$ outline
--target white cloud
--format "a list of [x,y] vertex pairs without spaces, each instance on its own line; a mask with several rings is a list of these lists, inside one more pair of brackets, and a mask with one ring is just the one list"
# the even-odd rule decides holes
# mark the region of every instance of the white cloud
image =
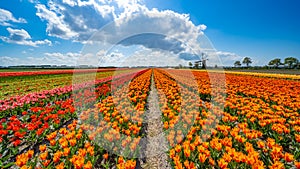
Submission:
[[6,66],[25,65],[66,65],[73,66],[77,65],[77,60],[83,56],[79,53],[74,53],[70,52],[66,53],[62,53],[56,52],[58,53],[44,53],[44,55],[40,57],[29,56],[27,57],[18,58],[16,57],[0,56],[0,66]]
[[6,56],[0,56],[0,66],[13,66],[18,65],[19,62],[20,64],[20,60],[17,58]]
[[[203,35],[203,31],[207,27],[204,25],[194,25],[190,19],[189,14],[180,14],[170,10],[159,11],[158,9],[149,9],[144,5],[142,4],[142,0],[89,0],[85,1],[77,0],[64,0],[62,1],[50,0],[47,5],[38,4],[35,6],[37,10],[36,15],[47,22],[47,30],[48,35],[83,43],[84,44],[89,43],[87,40],[97,31],[101,30],[106,27],[110,27],[105,31],[106,35],[101,40],[108,42],[115,42],[113,40],[127,37],[143,31],[145,33],[152,32],[159,33],[166,36],[165,39],[170,41],[177,40],[182,42],[182,48],[189,52],[198,52],[201,50],[197,41],[199,36]],[[112,21],[116,21],[108,26],[106,25]]]
[[80,53],[75,53],[69,52],[65,54],[57,52],[55,53],[46,53],[44,54],[45,56],[54,58],[65,59],[67,58],[73,60],[71,59],[75,59],[75,60],[79,58],[81,55]]
[[93,35],[93,36],[86,45],[89,49],[94,47],[88,47],[94,45],[95,50],[98,50],[97,46],[103,46],[107,44],[115,45],[116,44],[121,44],[126,46],[135,45],[142,45],[147,48],[154,50],[152,51],[161,50],[177,54],[183,53],[200,54],[204,50],[213,49],[212,45],[208,42],[207,38],[202,38],[203,35],[204,37],[203,30],[207,27],[203,25],[195,26],[190,20],[189,15],[177,13],[169,10],[165,11],[159,11],[155,9],[150,10],[141,5],[138,13],[120,15],[120,18],[114,22],[103,27],[100,31]]
[[213,52],[208,52],[208,65],[212,66],[216,65],[221,66],[233,66],[234,62],[236,61],[240,61],[244,58],[243,57],[235,53],[222,51],[211,51]]
[[24,18],[20,18],[16,19],[10,11],[3,9],[0,8],[0,25],[3,26],[11,26],[11,23],[9,22],[18,23],[27,23],[27,22]]
[[[134,51],[130,54],[125,54],[121,52],[120,53],[118,49],[113,49],[113,50],[107,53],[105,50],[101,50],[97,52],[96,57],[88,58],[93,60],[95,60],[94,61],[93,65],[102,66],[116,66],[120,67],[127,66],[178,66],[178,64],[183,64],[184,66],[188,62],[184,60],[179,58],[178,55],[168,51],[160,50],[154,50],[146,48],[142,46],[140,46]],[[83,60],[79,60],[78,65],[79,63],[80,65]]]
[[97,58],[98,62],[97,64],[100,66],[121,66],[121,64],[126,58],[123,53],[117,52],[106,53],[106,51],[102,50],[100,50],[96,55],[98,59]]
[[[208,43],[199,43],[199,39],[204,35],[203,31],[207,28],[204,24],[196,25],[191,21],[189,14],[180,14],[170,10],[149,9],[144,5],[142,0],[65,0],[61,1],[57,0],[50,0],[46,5],[37,3],[35,6],[37,10],[36,14],[39,18],[47,23],[46,31],[49,36],[53,36],[64,39],[80,42],[92,50],[79,57],[77,61],[81,64],[94,64],[99,62],[99,51],[104,50],[101,54],[105,64],[113,64],[117,61],[123,59],[122,63],[130,64],[127,61],[137,64],[144,64],[146,63],[153,64],[153,60],[161,62],[157,65],[177,65],[181,63],[185,64],[186,61],[179,57],[180,53],[200,54],[206,48]],[[123,46],[141,45],[145,48],[143,52],[139,51],[129,57],[125,54],[121,52],[115,52],[107,55],[105,51],[109,49],[102,46],[115,45],[121,41]],[[66,59],[66,54],[60,55],[56,53],[57,57],[61,59]],[[161,61],[160,57],[166,60],[170,60],[169,63]],[[140,60],[135,62],[129,58],[134,58]],[[128,39],[125,43],[121,40]],[[137,35],[142,35],[138,38],[136,38]],[[46,57],[51,57],[48,53]],[[93,35],[92,39],[89,38]]]
[[67,39],[72,38],[78,36],[78,33],[75,32],[71,30],[71,28],[63,21],[64,19],[64,15],[61,15],[59,11],[57,10],[51,10],[46,7],[47,6],[40,4],[38,4],[34,7],[36,7],[37,11],[36,15],[40,17],[42,20],[46,20],[47,22],[47,27],[46,32],[51,36],[55,36],[63,39]]
[[58,52],[54,53],[45,53],[44,56],[46,58],[50,61],[51,61],[50,63],[57,65],[75,65],[77,64],[77,60],[81,57],[81,54],[79,53],[74,53],[70,52],[66,53],[61,53]]
[[33,4],[39,3],[39,0],[27,0],[31,3],[35,3]]
[[31,39],[31,37],[28,33],[28,32],[23,29],[19,29],[21,30],[17,29],[7,28],[7,30],[10,34],[10,36],[11,36],[13,40],[18,40]]
[[129,66],[178,66],[179,64],[186,65],[187,65],[187,61],[180,59],[179,58],[177,54],[175,54],[162,50],[158,50],[154,51],[149,49],[143,49],[145,50],[136,51],[133,55],[129,57],[125,60],[123,61],[122,65]]
[[115,8],[110,1],[103,1],[95,0],[81,1],[79,0],[75,1],[73,0],[55,1],[50,0],[47,5],[41,4],[36,4],[35,6],[37,10],[36,15],[42,20],[47,21],[47,26],[46,31],[48,35],[70,40],[81,41],[87,40],[92,34],[94,32],[109,22],[113,21],[115,18]]
[[[172,41],[176,40],[182,42],[181,47],[185,49],[187,53],[188,52],[200,52],[201,50],[198,42],[198,38],[203,35],[203,31],[206,27],[203,25],[195,26],[190,19],[189,15],[185,14],[179,14],[175,12],[170,10],[160,11],[156,9],[150,10],[141,5],[138,13],[125,14],[121,14],[119,18],[116,21],[116,25],[112,29],[108,29],[117,32],[117,36],[127,37],[133,35],[137,33],[146,33],[151,32],[166,36],[166,40]],[[112,36],[104,39],[114,39],[116,35],[114,32],[109,32],[105,34]]]
[[63,0],[62,2],[66,4],[68,4],[68,5],[73,7],[73,6],[77,5],[76,1],[70,0]]
[[[164,50],[152,50],[141,46],[131,54],[127,55],[115,49],[109,53],[105,50],[99,50],[96,54],[90,53],[83,54],[71,52],[65,53],[56,52],[52,53],[46,53],[41,57],[32,57],[22,58],[8,57],[6,56],[0,57],[0,66],[17,65],[33,65],[31,64],[40,65],[66,65],[75,66],[82,65],[105,66],[177,66],[180,64],[187,65],[189,61],[195,61],[193,60],[186,60],[179,57],[179,54],[175,54]],[[234,61],[238,60],[242,61],[243,57],[233,53],[218,51],[207,53],[208,57],[208,61],[207,62],[208,66],[212,66],[216,65],[221,66],[233,66]],[[257,65],[254,61],[252,65]]]
[[7,30],[9,33],[10,34],[9,37],[0,36],[0,39],[5,42],[8,43],[15,43],[15,44],[31,46],[36,47],[39,45],[52,45],[51,41],[47,40],[49,39],[34,41],[30,40],[32,39],[28,32],[26,30],[22,29],[13,29],[9,27]]

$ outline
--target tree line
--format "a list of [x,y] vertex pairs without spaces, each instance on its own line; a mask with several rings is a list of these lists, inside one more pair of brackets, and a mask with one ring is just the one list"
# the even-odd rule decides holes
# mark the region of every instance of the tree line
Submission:
[[[293,57],[286,57],[282,63],[280,58],[276,58],[269,61],[268,66],[273,68],[277,68],[282,67],[291,69],[296,68],[300,69],[300,63],[298,59]],[[246,57],[241,61],[235,61],[234,63],[234,67],[241,67],[243,63],[246,67],[249,67],[252,62],[252,59],[248,57]]]

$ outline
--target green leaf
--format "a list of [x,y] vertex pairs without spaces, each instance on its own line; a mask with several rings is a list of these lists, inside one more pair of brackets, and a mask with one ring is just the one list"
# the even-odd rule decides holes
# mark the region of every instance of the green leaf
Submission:
[[13,162],[11,162],[7,164],[2,168],[8,168],[14,165],[16,163]]

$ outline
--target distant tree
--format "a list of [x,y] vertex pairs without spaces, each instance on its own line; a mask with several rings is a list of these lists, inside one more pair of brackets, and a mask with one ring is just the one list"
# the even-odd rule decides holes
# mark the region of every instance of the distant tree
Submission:
[[193,66],[192,62],[190,62],[188,63],[190,68],[194,67]]
[[275,66],[276,68],[280,67],[278,66],[282,64],[281,62],[281,59],[277,58],[272,60],[267,64],[270,66]]
[[194,64],[194,68],[197,69],[199,69],[199,62],[195,62]]
[[180,65],[178,66],[180,69],[183,68],[182,64],[178,64]]
[[245,63],[248,68],[250,66],[248,65],[252,63],[252,62],[251,58],[247,57],[245,57],[242,62],[244,65]]
[[287,64],[289,68],[293,68],[293,67],[298,65],[299,62],[298,59],[297,59],[293,57],[289,57],[284,59],[284,63],[286,66]]
[[240,67],[241,66],[241,62],[239,61],[235,61],[234,66],[236,67]]

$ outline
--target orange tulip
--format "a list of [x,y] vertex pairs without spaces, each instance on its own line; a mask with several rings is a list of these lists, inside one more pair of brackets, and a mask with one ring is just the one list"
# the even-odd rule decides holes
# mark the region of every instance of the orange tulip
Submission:
[[64,169],[64,163],[62,161],[60,164],[55,167],[57,169]]
[[285,152],[284,158],[286,162],[290,162],[294,160],[294,156],[292,154],[286,153]]
[[89,161],[82,167],[85,169],[92,169],[93,167],[91,162]]
[[50,145],[53,146],[56,144],[56,140],[52,139],[51,141],[50,139]]
[[50,164],[51,161],[50,160],[46,160],[42,162],[43,166],[46,167]]
[[108,159],[109,155],[110,154],[106,153],[104,155],[103,153],[103,157],[106,161]]
[[26,154],[21,154],[17,156],[16,159],[16,165],[20,167],[24,166],[27,162],[28,160],[28,156],[27,158]]
[[202,144],[204,148],[205,146],[206,150],[209,146],[209,143],[208,142],[204,142]]
[[167,120],[165,123],[164,121],[164,128],[167,129],[169,128]]
[[70,148],[66,147],[67,148],[64,148],[63,154],[65,155],[63,156],[68,156],[70,153]]
[[46,150],[46,145],[44,144],[45,145],[40,145],[39,148],[40,151],[43,152]]
[[187,158],[191,156],[190,155],[191,152],[189,148],[185,148],[184,151],[185,158],[186,156]]
[[257,144],[259,148],[263,149],[265,145],[263,141],[258,141]]
[[64,154],[60,151],[56,151],[58,152],[54,153],[53,161],[54,163],[58,163],[60,161],[60,157]]
[[221,160],[218,160],[218,164],[221,169],[223,169],[227,168],[228,163],[223,159],[219,159]]
[[178,153],[181,152],[181,147],[178,143],[175,147],[175,151]]
[[202,164],[203,163],[206,161],[207,157],[205,154],[200,153],[199,156],[199,160]]
[[61,147],[64,148],[68,147],[68,141],[64,140],[65,141],[61,142]]
[[299,169],[300,169],[300,162],[295,161],[294,163],[296,168]]
[[69,140],[70,145],[74,147],[76,144],[76,139],[73,139]]
[[74,163],[76,169],[81,169],[83,167],[84,163],[84,158],[81,158],[77,159]]
[[283,163],[282,163],[279,161],[275,161],[272,166],[269,166],[270,169],[284,169],[285,168]]
[[48,154],[47,150],[46,152],[40,154],[40,156],[39,156],[41,160],[46,160],[48,155]]
[[92,156],[94,155],[94,147],[91,146],[87,148],[87,152]]
[[300,134],[295,134],[295,138],[298,143],[300,143]]
[[33,150],[29,150],[26,154],[28,158],[32,158],[34,154],[34,151]]
[[173,149],[171,149],[169,153],[169,156],[172,160],[175,156],[175,150]]
[[122,156],[121,155],[118,159],[118,164],[120,164],[124,163],[124,160]]

